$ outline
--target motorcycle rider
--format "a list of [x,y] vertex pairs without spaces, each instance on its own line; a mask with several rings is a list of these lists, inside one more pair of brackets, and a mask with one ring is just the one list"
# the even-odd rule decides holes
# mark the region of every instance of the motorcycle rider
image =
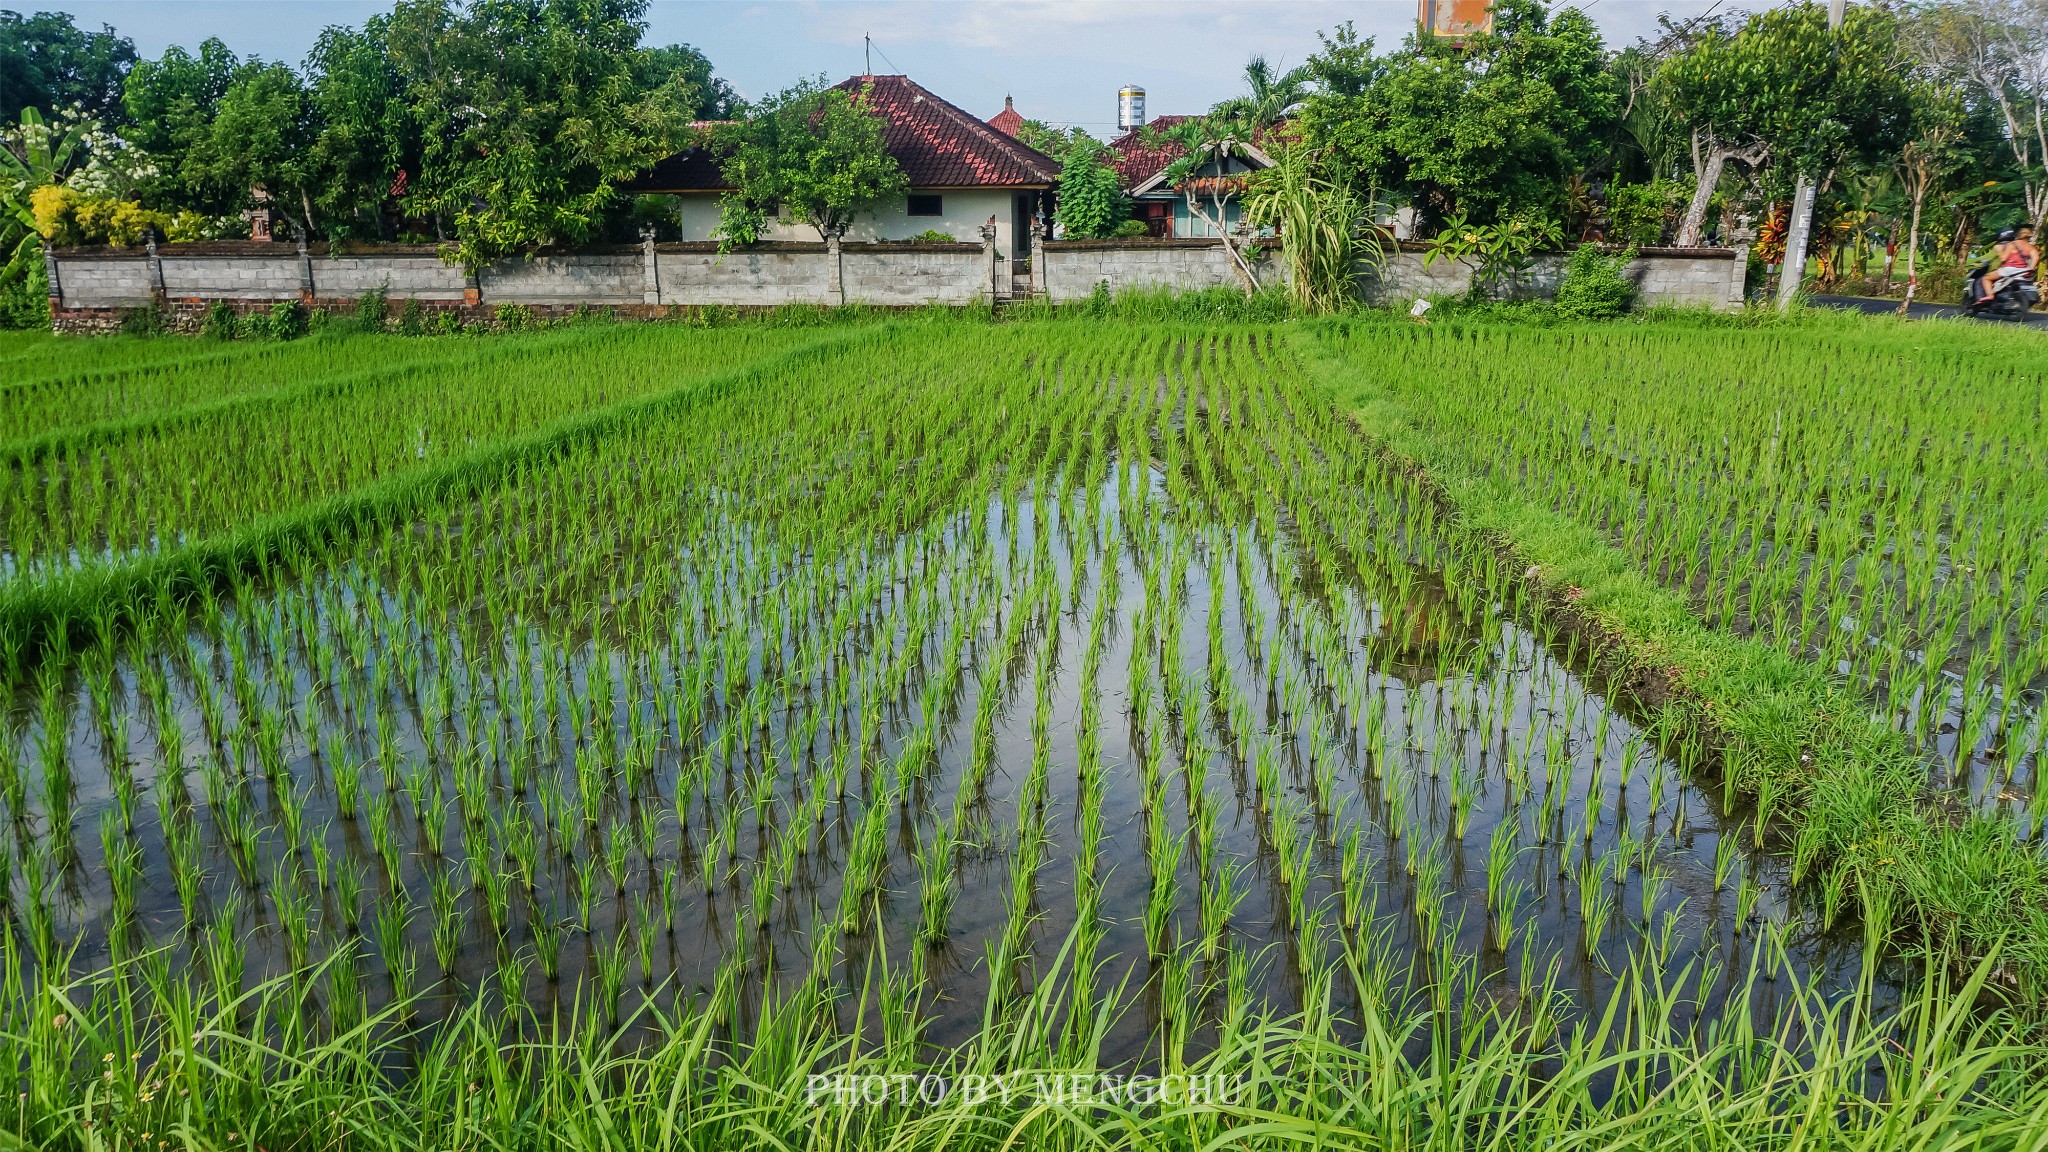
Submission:
[[1990,255],[1990,269],[1980,280],[1980,301],[1991,301],[2007,281],[2016,276],[2033,277],[2040,263],[2040,252],[2033,242],[2033,228],[2023,225],[2019,230],[2008,229],[2001,231]]

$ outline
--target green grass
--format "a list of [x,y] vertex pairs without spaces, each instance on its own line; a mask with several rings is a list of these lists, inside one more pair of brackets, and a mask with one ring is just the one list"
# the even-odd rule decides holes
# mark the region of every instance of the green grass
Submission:
[[[551,1016],[478,1004],[425,1032],[409,1023],[405,1004],[364,1015],[323,1010],[300,978],[262,981],[224,1005],[195,999],[150,956],[31,996],[11,960],[0,993],[0,1056],[20,1070],[20,1095],[0,1139],[51,1149],[455,1148],[656,1150],[755,1147],[837,1149],[1416,1148],[1717,1150],[2035,1148],[2048,1123],[2042,1047],[2007,1019],[1970,1011],[1983,973],[1951,986],[1937,969],[1897,1011],[1877,1012],[1863,994],[1824,998],[1761,962],[1739,980],[1738,1002],[1769,1000],[1778,1028],[1673,1026],[1667,1010],[1690,974],[1663,981],[1636,969],[1597,1011],[1564,1017],[1537,988],[1533,1011],[1499,1014],[1448,1030],[1432,989],[1412,990],[1403,972],[1368,944],[1335,961],[1334,979],[1363,990],[1365,1010],[1351,1017],[1318,1000],[1299,1013],[1234,1012],[1221,1021],[1210,1053],[1160,1066],[1133,1092],[1121,1071],[1092,1059],[1109,1017],[1054,1026],[1061,971],[1053,971],[1012,1023],[934,1059],[903,1040],[875,1042],[831,1025],[835,1015],[871,1023],[889,1012],[880,972],[852,973],[847,984],[811,982],[756,1008],[724,989],[678,1010],[648,1012],[623,1033],[587,1004]],[[831,1093],[839,1077],[881,1103],[839,1103]],[[728,1029],[741,1016],[755,1023],[757,1040],[733,1043]],[[339,953],[322,967],[327,978],[357,959]],[[1218,1088],[1207,1100],[1184,1095],[1190,1081]]]

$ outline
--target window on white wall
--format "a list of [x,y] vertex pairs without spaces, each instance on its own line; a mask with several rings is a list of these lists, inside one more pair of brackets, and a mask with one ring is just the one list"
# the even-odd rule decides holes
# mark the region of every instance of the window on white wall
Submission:
[[943,196],[935,194],[914,194],[907,197],[907,215],[913,217],[937,217],[943,215]]

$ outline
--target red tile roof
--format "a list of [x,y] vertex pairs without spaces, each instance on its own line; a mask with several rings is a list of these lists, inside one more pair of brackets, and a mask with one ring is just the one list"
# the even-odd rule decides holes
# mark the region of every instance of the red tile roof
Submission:
[[[1164,115],[1154,118],[1143,127],[1126,133],[1109,144],[1114,157],[1111,162],[1123,190],[1129,192],[1187,153],[1186,147],[1178,142],[1159,138],[1158,134],[1195,117],[1181,115]],[[1298,134],[1292,120],[1283,122],[1258,130],[1253,134],[1253,143],[1262,149],[1271,141],[1294,138]]]
[[[903,169],[910,187],[932,188],[1001,187],[1047,187],[1056,181],[1059,164],[902,76],[856,76],[836,86],[857,96],[865,90],[870,107],[883,121],[885,147]],[[715,157],[706,148],[698,147],[666,157],[635,179],[620,186],[622,192],[720,191],[727,188]]]
[[1147,140],[1155,132],[1161,132],[1190,118],[1186,116],[1164,115],[1153,119],[1145,126],[1129,131],[1110,143],[1109,147],[1115,155],[1112,165],[1118,177],[1120,187],[1127,192],[1142,183],[1185,154],[1186,148],[1181,144],[1167,140]]
[[990,126],[1014,139],[1024,124],[1024,118],[1015,111],[1011,96],[1006,96],[1004,110],[987,121]]
[[857,94],[866,91],[870,108],[883,119],[886,147],[902,167],[911,187],[1043,187],[1056,182],[1059,164],[937,96],[905,76],[879,75],[852,77],[835,87]]

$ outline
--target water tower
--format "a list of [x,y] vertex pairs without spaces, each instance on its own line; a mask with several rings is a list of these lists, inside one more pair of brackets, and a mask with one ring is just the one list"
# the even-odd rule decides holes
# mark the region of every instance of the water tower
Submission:
[[1119,89],[1117,99],[1118,114],[1117,123],[1120,132],[1129,132],[1141,127],[1146,123],[1145,100],[1145,88],[1131,83]]

